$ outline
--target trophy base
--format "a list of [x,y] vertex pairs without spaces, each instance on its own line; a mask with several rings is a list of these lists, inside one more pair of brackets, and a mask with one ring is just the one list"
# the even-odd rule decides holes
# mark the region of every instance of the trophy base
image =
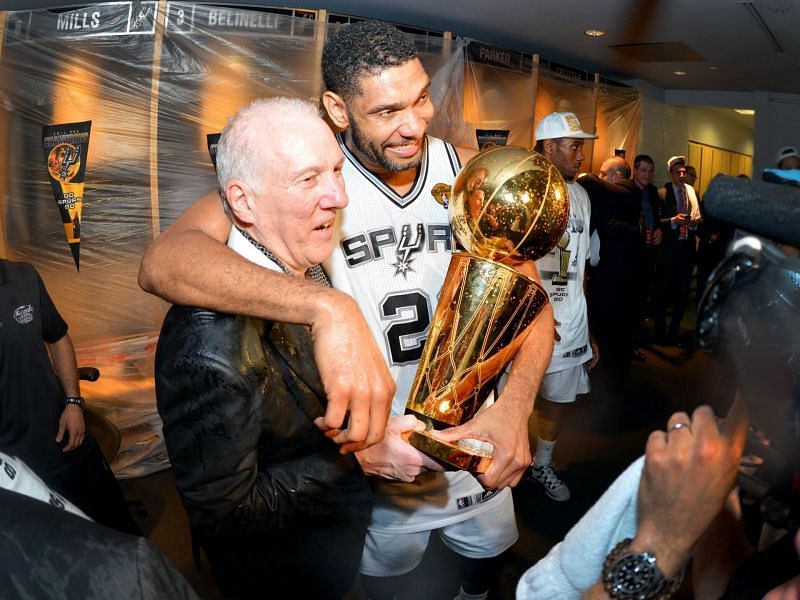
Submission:
[[438,461],[455,469],[467,470],[474,473],[481,474],[487,470],[492,460],[490,454],[476,450],[469,450],[458,445],[438,439],[426,432],[412,431],[408,439],[409,443],[417,449]]

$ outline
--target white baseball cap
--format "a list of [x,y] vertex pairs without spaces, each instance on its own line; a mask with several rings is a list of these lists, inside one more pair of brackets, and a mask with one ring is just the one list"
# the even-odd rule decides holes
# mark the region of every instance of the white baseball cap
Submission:
[[678,156],[673,156],[668,159],[667,164],[669,171],[674,165],[679,164],[685,166],[686,162],[685,156],[677,155]]
[[792,146],[787,146],[780,149],[777,156],[777,164],[780,164],[783,159],[791,157],[796,157],[800,158],[800,154],[796,148]]
[[546,116],[540,120],[536,128],[536,141],[551,139],[566,138],[589,139],[597,139],[598,136],[583,131],[580,122],[574,113],[568,112],[554,112]]

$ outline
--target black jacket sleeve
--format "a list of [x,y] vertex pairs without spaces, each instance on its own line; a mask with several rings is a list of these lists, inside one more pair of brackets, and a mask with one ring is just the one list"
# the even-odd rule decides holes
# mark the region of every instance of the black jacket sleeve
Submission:
[[586,190],[590,197],[592,212],[592,230],[597,230],[601,239],[613,238],[625,241],[638,241],[640,234],[637,205],[630,189],[622,185],[609,183],[592,174],[579,177],[578,182]]
[[[156,389],[159,412],[164,422],[164,434],[178,489],[194,530],[205,534],[255,533],[266,529],[311,523],[319,519],[351,518],[368,510],[371,492],[353,455],[341,456],[335,444],[319,433],[312,420],[324,413],[324,397],[309,385],[300,361],[314,360],[280,330],[273,332],[269,322],[174,306],[165,320],[156,356]],[[297,361],[301,365],[295,370],[290,363]],[[279,345],[287,346],[285,354],[279,351]]]
[[44,502],[6,490],[0,489],[0,564],[0,584],[3,598],[80,598],[86,600],[106,600],[110,598],[125,598],[131,600],[153,600],[167,598],[171,600],[200,600],[192,588],[174,566],[147,540],[141,537],[125,534],[64,511]]

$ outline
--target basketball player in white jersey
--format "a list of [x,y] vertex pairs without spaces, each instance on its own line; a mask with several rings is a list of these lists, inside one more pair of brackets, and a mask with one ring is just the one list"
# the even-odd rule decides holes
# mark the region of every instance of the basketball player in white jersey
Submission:
[[595,135],[584,132],[576,115],[568,112],[555,112],[544,117],[537,125],[535,149],[553,163],[567,182],[570,204],[570,215],[567,228],[561,242],[547,255],[537,261],[545,288],[548,292],[557,324],[560,339],[555,343],[552,357],[539,391],[542,401],[537,403],[538,421],[538,438],[535,459],[531,467],[532,478],[542,484],[547,495],[556,502],[570,500],[570,491],[555,469],[552,455],[569,405],[575,402],[576,396],[590,392],[588,372],[600,359],[594,339],[590,337],[584,288],[586,262],[590,254],[590,234],[589,229],[591,210],[588,193],[575,180],[584,159],[583,148],[586,139],[597,139]]
[[[478,438],[494,444],[493,462],[480,481],[465,471],[447,473],[404,441],[401,434],[417,425],[411,417],[403,415],[409,389],[448,264],[453,242],[440,185],[451,186],[461,165],[475,153],[426,136],[426,128],[435,111],[428,93],[430,82],[410,39],[393,27],[375,21],[346,25],[327,43],[323,55],[323,75],[327,89],[322,100],[332,124],[344,130],[339,140],[346,157],[343,173],[351,203],[337,227],[337,249],[325,267],[335,287],[354,295],[373,338],[356,340],[366,325],[350,312],[343,313],[335,335],[352,337],[343,343],[324,331],[331,323],[311,320],[312,333],[328,337],[318,346],[317,361],[337,360],[361,343],[378,347],[398,384],[384,441],[356,453],[364,471],[377,476],[375,509],[362,561],[362,581],[371,599],[394,597],[404,576],[420,563],[431,530],[438,529],[445,544],[462,557],[462,597],[485,598],[501,564],[495,559],[518,538],[509,486],[517,484],[530,461],[527,423],[537,388],[552,351],[553,323],[549,307],[541,315],[519,353],[505,387],[494,405],[466,424],[441,434],[447,439]],[[315,302],[330,302],[330,296],[321,300],[318,290],[296,285],[289,291],[283,277],[249,271],[246,280],[229,277],[241,263],[220,249],[230,230],[217,200],[208,197],[187,212],[147,251],[140,274],[142,285],[174,302],[212,307],[236,307],[238,313],[280,315],[287,321],[303,322],[316,312]],[[181,255],[179,246],[189,241],[206,264],[201,266]],[[336,441],[350,442],[339,429],[340,423],[320,423]],[[355,354],[348,366],[362,379],[361,370],[375,368]],[[286,292],[270,294],[265,301],[261,286]],[[535,275],[533,263],[519,267]]]

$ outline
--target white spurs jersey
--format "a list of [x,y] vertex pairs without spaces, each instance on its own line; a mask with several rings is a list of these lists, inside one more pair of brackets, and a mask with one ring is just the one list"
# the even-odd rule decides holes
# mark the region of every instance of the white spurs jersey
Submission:
[[448,215],[446,198],[434,198],[432,191],[436,184],[443,184],[450,188],[461,166],[454,147],[436,138],[427,137],[419,172],[412,188],[402,197],[358,161],[340,140],[340,144],[346,157],[343,170],[350,205],[340,213],[333,254],[324,267],[334,287],[351,295],[357,302],[398,384],[392,411],[394,415],[404,415],[406,403],[454,246]]
[[558,245],[547,255],[536,262],[544,288],[548,292],[561,341],[555,342],[552,359],[547,369],[547,373],[556,372],[589,361],[593,356],[589,340],[589,333],[586,301],[583,287],[586,264],[590,251],[590,201],[587,193],[581,185],[575,182],[567,183],[570,202],[570,213],[568,226],[566,231],[569,235],[569,242],[565,249]]
[[[333,253],[324,266],[335,288],[349,293],[357,302],[389,366],[397,385],[391,413],[402,416],[454,247],[447,211],[447,201],[439,190],[435,199],[433,191],[438,183],[451,187],[461,166],[454,147],[436,138],[426,137],[422,162],[414,185],[406,195],[400,196],[359,162],[339,139],[346,158],[343,169],[349,204],[339,215]],[[460,522],[492,509],[514,511],[509,489],[487,492],[471,474],[465,471],[427,472],[409,484],[376,478],[376,494],[370,529],[394,533],[407,533],[433,529]],[[516,540],[516,530],[507,532],[506,539]]]

